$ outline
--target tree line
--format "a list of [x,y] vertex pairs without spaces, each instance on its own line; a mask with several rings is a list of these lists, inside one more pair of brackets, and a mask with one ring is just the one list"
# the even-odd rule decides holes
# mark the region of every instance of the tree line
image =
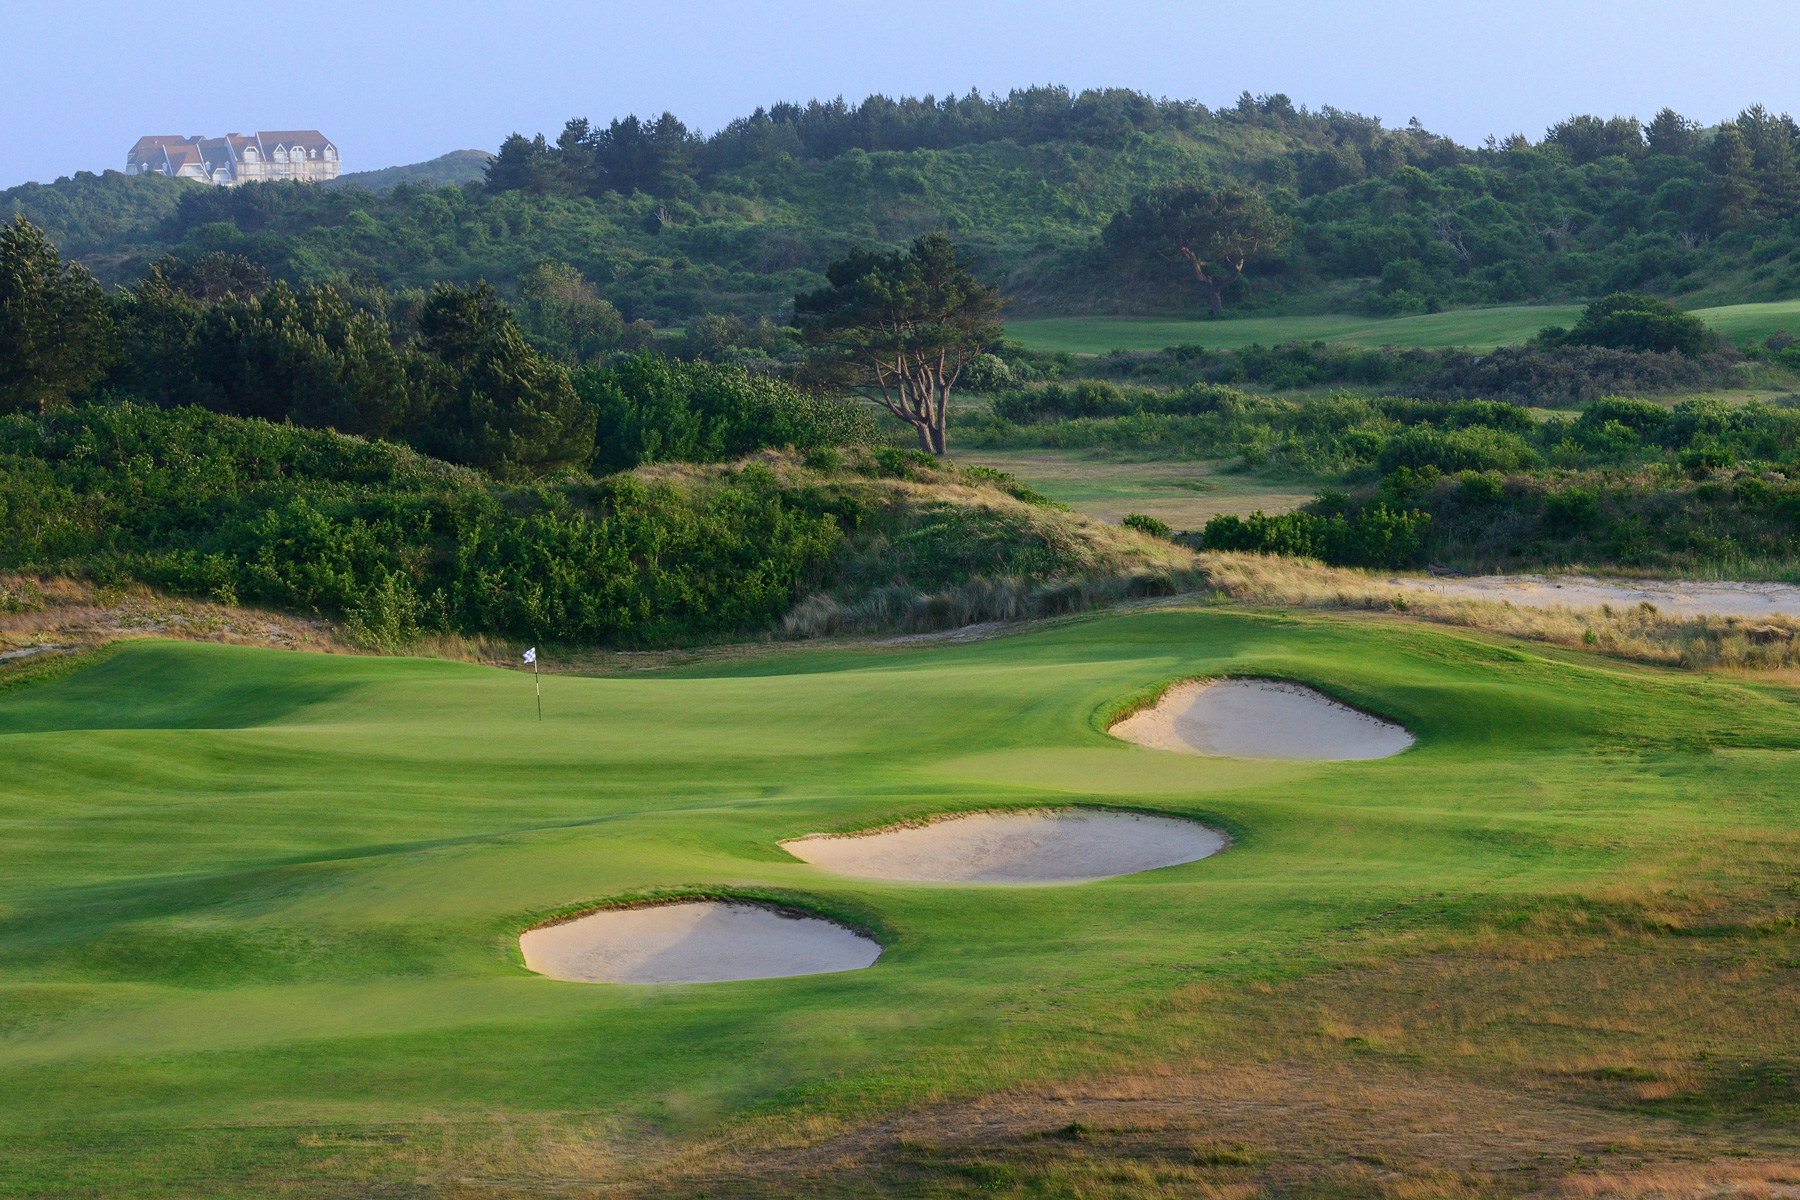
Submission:
[[776,103],[735,119],[711,135],[699,135],[672,113],[642,119],[634,113],[601,126],[585,118],[570,119],[554,140],[514,132],[502,144],[486,175],[490,188],[545,194],[679,193],[722,172],[779,159],[828,160],[853,152],[941,150],[1001,141],[1024,145],[1064,142],[1103,147],[1121,147],[1135,135],[1190,131],[1221,124],[1269,127],[1316,141],[1356,145],[1391,166],[1441,155],[1442,140],[1420,130],[1382,131],[1379,122],[1327,108],[1316,114],[1295,106],[1286,95],[1241,96],[1235,105],[1214,110],[1196,101],[1153,97],[1130,89],[1088,89],[1077,93],[1059,85],[1014,89],[1005,97],[979,94],[891,98],[877,93],[852,106],[844,98]]
[[[874,430],[866,411],[839,396],[860,393],[915,429],[921,449],[942,455],[950,396],[965,366],[1000,338],[997,290],[975,278],[971,260],[943,235],[922,236],[905,252],[853,255],[832,267],[826,287],[795,297],[797,335],[811,351],[797,377],[807,388],[725,364],[675,361],[650,349],[566,365],[532,347],[512,309],[487,285],[439,284],[413,306],[387,293],[268,281],[252,263],[221,254],[156,268],[137,286],[109,296],[84,269],[63,259],[39,230],[20,217],[0,232],[0,411],[45,413],[89,399],[127,399],[165,408],[195,405],[212,411],[405,443],[433,457],[511,478],[587,469],[603,474],[657,461],[721,461],[773,445],[808,450],[871,441]],[[540,267],[525,295],[528,320],[577,326],[573,339],[594,335],[604,346],[618,331],[558,268]]]

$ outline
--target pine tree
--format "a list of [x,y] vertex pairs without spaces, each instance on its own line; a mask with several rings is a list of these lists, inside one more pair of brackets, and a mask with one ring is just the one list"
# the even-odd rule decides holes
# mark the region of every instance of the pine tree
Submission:
[[113,331],[103,291],[85,268],[64,261],[41,230],[21,216],[0,229],[0,413],[27,411],[43,412],[66,406],[105,374],[111,357]]

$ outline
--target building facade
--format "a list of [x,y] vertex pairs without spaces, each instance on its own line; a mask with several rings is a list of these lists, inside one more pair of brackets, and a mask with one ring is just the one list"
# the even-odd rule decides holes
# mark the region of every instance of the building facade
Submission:
[[218,138],[153,135],[142,137],[128,153],[126,174],[158,173],[223,186],[274,180],[320,181],[336,178],[341,169],[336,146],[316,130],[296,131],[264,131],[251,135],[231,134]]

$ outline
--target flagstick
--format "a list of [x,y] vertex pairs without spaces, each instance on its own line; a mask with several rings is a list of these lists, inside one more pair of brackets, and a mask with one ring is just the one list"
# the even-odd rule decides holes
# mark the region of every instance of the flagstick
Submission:
[[538,665],[535,656],[532,663],[534,670],[534,689],[536,692],[538,715],[541,722],[542,719],[541,692],[541,683],[538,672]]

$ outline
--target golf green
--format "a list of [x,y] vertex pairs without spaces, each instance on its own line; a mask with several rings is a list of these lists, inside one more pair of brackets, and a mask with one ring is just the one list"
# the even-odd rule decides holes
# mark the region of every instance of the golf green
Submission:
[[[670,1135],[748,1113],[867,1112],[1107,1063],[1155,1061],[1183,1036],[1158,1014],[1164,997],[1199,980],[1291,975],[1333,962],[1348,927],[1418,896],[1513,897],[1599,887],[1697,841],[1794,829],[1800,722],[1785,690],[1521,648],[1410,623],[1194,609],[1121,614],[973,644],[795,650],[631,677],[545,676],[541,723],[527,675],[446,661],[299,654],[194,643],[134,642],[80,672],[0,696],[0,1194],[191,1194],[223,1179],[247,1195],[295,1177],[410,1170],[368,1130],[442,1129],[473,1115],[593,1114]],[[1235,844],[1220,856],[1138,875],[1064,887],[921,884],[832,877],[782,852],[780,839],[971,807],[1084,803],[1193,815],[1231,831]],[[782,897],[861,924],[887,946],[871,969],[799,978],[662,987],[557,983],[524,970],[517,934],[544,915],[633,893],[684,888]],[[1406,724],[1419,741],[1394,759],[1345,763],[1215,761],[1126,746],[1099,730],[1096,713],[1168,679],[1224,672],[1293,678]]]

